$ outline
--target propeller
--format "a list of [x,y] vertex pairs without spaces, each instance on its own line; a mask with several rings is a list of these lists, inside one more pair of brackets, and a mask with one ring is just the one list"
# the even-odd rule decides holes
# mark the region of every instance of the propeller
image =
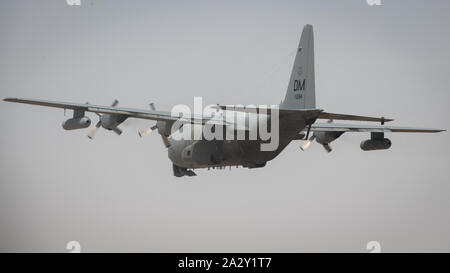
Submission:
[[119,102],[116,98],[111,105],[111,107],[116,107],[118,104]]
[[303,152],[304,151],[311,145],[312,141],[314,141],[315,137],[316,138],[314,134],[313,136],[312,136],[304,143],[300,146],[300,148]]
[[[151,133],[158,128],[157,125],[158,123],[153,126],[145,129],[143,129],[138,131],[138,135],[141,137],[143,137]],[[161,137],[166,148],[170,147],[170,143],[167,136],[161,134]],[[150,103],[149,106],[152,111],[155,111],[156,109],[154,103]]]
[[[301,151],[305,151],[311,144],[314,140],[322,145],[327,152],[329,153],[333,150],[332,149],[329,144],[330,143],[323,143],[323,136],[324,135],[320,134],[317,136],[321,139],[319,140],[317,140],[316,133],[313,132],[313,135],[304,143],[300,146]],[[309,125],[307,133],[306,138],[308,138],[310,131],[311,127]],[[332,123],[333,121],[334,120],[330,119],[326,122],[328,123]],[[332,139],[330,140],[332,141],[341,135],[340,133],[339,135]]]
[[[99,121],[96,123],[95,127],[90,130],[88,134],[88,138],[93,139],[94,139],[95,136],[98,130],[103,124],[102,125],[103,120],[110,119],[112,119],[112,115],[106,114],[100,115],[102,114],[96,113],[99,117]],[[116,126],[113,128],[110,129],[115,132],[117,135],[121,135],[122,131],[121,129]],[[119,102],[116,98],[111,105],[111,107],[116,107],[118,104]]]
[[329,153],[333,150],[332,149],[329,144],[322,144],[322,145],[327,152]]
[[95,126],[96,127],[94,127],[90,130],[88,134],[88,138],[93,139],[95,136],[97,132],[101,125],[101,121],[99,120]]
[[151,127],[146,129],[140,130],[138,132],[139,136],[142,137],[148,134],[149,134],[156,129],[157,129],[157,126],[155,125]]
[[[142,137],[148,134],[149,134],[156,129],[157,129],[157,125],[154,125],[154,126],[144,129],[138,131],[139,136]],[[155,111],[156,109],[154,105],[154,103],[150,103],[149,106],[151,110]]]
[[[304,151],[309,148],[309,147],[316,138],[317,137],[313,134],[307,141],[300,146],[300,148],[303,152]],[[333,150],[332,149],[328,143],[324,143],[326,144],[321,144],[328,153],[329,153]]]

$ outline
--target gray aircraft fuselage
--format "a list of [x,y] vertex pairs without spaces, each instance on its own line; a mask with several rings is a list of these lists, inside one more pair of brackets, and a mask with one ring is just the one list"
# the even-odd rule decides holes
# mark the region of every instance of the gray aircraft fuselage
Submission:
[[234,166],[241,166],[249,168],[253,168],[264,167],[267,161],[274,159],[292,140],[299,138],[299,132],[307,126],[304,120],[297,120],[293,122],[280,117],[279,124],[279,143],[277,148],[272,151],[261,151],[262,140],[228,140],[176,140],[169,136],[168,156],[174,166],[174,173],[178,169],[183,175],[189,169]]

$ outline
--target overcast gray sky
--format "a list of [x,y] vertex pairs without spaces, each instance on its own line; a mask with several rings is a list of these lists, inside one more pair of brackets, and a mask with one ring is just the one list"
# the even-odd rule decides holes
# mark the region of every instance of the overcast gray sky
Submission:
[[[379,240],[383,251],[450,251],[450,182],[449,175],[450,149],[448,133],[432,134],[389,134],[394,146],[388,151],[362,152],[358,143],[369,136],[363,133],[345,134],[331,145],[335,150],[328,155],[319,144],[302,153],[298,141],[291,143],[281,155],[261,169],[199,170],[194,178],[174,178],[166,150],[157,134],[138,139],[137,130],[154,123],[150,121],[134,121],[123,125],[124,132],[120,137],[102,129],[93,142],[86,137],[87,130],[63,131],[63,110],[1,102],[0,251],[49,251],[64,252],[67,241],[79,240],[83,251],[213,252],[303,252],[307,251],[366,252],[366,242]],[[109,105],[116,97],[122,106],[144,108],[153,101],[158,109],[170,110],[173,105],[183,103],[193,106],[193,96],[202,96],[205,103],[238,104],[275,104],[284,98],[297,44],[304,24],[314,25],[316,66],[316,101],[319,108],[331,112],[392,117],[396,125],[450,128],[449,94],[450,78],[450,2],[445,0],[426,1],[382,0],[382,6],[368,6],[365,0],[328,1],[149,1],[81,0],[80,7],[68,6],[65,1],[4,0],[0,2],[0,97],[26,97]]]

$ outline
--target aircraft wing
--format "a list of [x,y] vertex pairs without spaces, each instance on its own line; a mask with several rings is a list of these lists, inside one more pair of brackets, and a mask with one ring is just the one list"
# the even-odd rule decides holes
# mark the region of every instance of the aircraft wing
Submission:
[[[311,131],[330,131],[339,132],[392,132],[415,133],[435,133],[445,131],[441,129],[425,128],[409,127],[389,126],[379,125],[369,125],[347,124],[323,123],[315,123],[311,125]],[[307,132],[307,127],[303,131]]]
[[[393,119],[381,117],[376,117],[353,115],[333,113],[324,112],[323,110],[319,109],[286,109],[278,108],[280,115],[285,115],[296,116],[301,115],[307,112],[315,112],[320,111],[316,117],[318,119],[341,120],[361,121],[376,122],[381,122],[381,123],[393,121]],[[223,110],[227,110],[245,112],[255,113],[262,108],[256,107],[251,107],[253,106],[248,107],[231,105],[217,105],[212,108],[215,108]],[[266,108],[263,109],[266,110]]]
[[181,122],[188,123],[204,124],[208,122],[212,124],[226,125],[228,123],[221,118],[197,116],[192,115],[187,117],[178,114],[172,115],[172,112],[150,110],[127,108],[112,106],[93,105],[88,103],[83,104],[81,103],[74,103],[33,99],[13,98],[7,98],[3,101],[51,107],[65,109],[78,110],[103,114],[109,114],[126,116],[127,117],[144,119],[166,121],[175,121],[180,120]]

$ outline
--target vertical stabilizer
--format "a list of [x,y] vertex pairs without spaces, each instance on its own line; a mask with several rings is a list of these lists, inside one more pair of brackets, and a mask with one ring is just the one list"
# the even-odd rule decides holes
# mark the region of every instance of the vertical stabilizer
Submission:
[[280,109],[313,109],[316,107],[315,102],[315,85],[314,62],[314,50],[313,27],[310,25],[305,25],[301,37],[297,51],[288,87],[284,101],[280,104]]

